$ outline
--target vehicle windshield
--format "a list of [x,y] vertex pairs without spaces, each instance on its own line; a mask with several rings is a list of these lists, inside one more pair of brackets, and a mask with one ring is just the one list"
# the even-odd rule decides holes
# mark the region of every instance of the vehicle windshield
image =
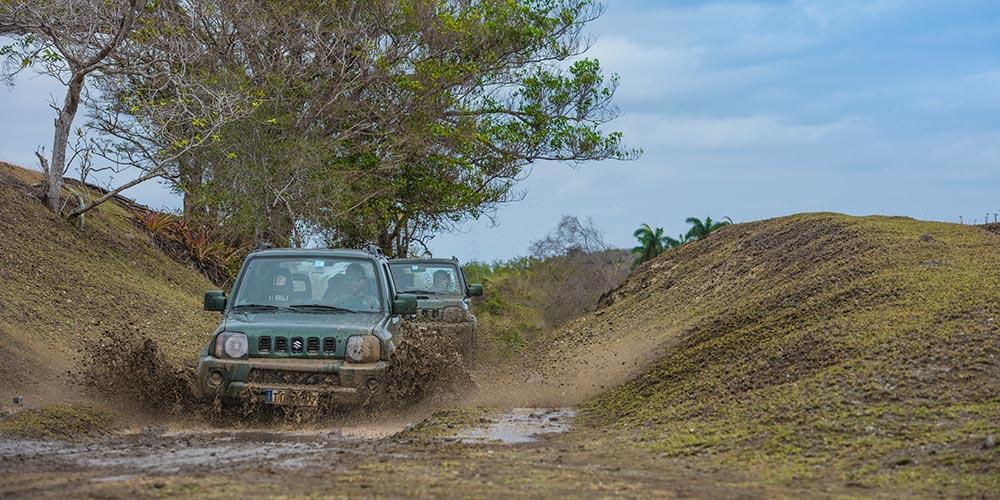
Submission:
[[396,287],[401,293],[423,293],[439,295],[464,295],[464,291],[460,289],[461,284],[458,266],[454,264],[420,263],[390,263],[390,267]]
[[383,307],[374,265],[365,259],[313,257],[258,257],[250,260],[243,272],[243,276],[233,295],[233,308],[264,310],[288,310],[307,313],[381,312]]

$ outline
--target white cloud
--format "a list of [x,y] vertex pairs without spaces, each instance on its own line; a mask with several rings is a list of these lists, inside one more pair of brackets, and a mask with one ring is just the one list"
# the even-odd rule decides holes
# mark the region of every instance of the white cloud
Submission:
[[625,130],[626,136],[648,149],[696,151],[756,150],[793,148],[871,139],[876,135],[876,131],[857,120],[846,118],[826,123],[810,124],[797,122],[776,116],[765,115],[720,117],[682,116],[659,114],[630,114],[620,124]]

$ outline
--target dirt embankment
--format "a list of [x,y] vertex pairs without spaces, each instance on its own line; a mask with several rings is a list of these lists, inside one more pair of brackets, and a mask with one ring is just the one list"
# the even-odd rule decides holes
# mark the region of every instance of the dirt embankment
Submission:
[[668,457],[700,456],[751,469],[774,481],[823,477],[859,487],[894,486],[925,493],[936,491],[975,493],[1000,490],[1000,450],[993,444],[1000,433],[1000,398],[995,381],[1000,380],[1000,236],[974,227],[890,217],[851,217],[833,214],[808,214],[728,227],[707,239],[668,253],[642,267],[618,289],[606,295],[600,310],[544,337],[526,353],[525,362],[497,373],[498,382],[479,400],[550,404],[584,403],[584,420],[627,441]]
[[81,357],[108,335],[130,332],[157,342],[170,364],[181,367],[192,361],[214,327],[218,317],[201,311],[200,297],[205,290],[214,288],[203,276],[166,257],[134,223],[132,214],[113,203],[105,204],[88,217],[82,231],[50,214],[38,199],[31,196],[32,186],[42,181],[39,173],[0,163],[0,400],[7,404],[13,396],[23,396],[25,406],[33,407],[81,399],[86,395],[64,375],[68,371],[76,370]]

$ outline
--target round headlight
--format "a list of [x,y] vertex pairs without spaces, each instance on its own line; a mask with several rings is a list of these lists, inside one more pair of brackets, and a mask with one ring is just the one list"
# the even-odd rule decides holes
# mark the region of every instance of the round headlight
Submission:
[[353,336],[348,339],[346,347],[346,357],[350,362],[367,363],[378,361],[381,356],[381,343],[378,338],[372,335],[365,335],[363,336]]
[[217,337],[215,350],[216,357],[242,358],[248,355],[248,339],[245,334],[236,332],[224,332]]

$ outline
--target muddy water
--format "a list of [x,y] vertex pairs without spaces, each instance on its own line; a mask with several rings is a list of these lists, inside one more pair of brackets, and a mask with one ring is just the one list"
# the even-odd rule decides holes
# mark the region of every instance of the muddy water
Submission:
[[527,408],[516,408],[511,410],[494,420],[475,427],[464,429],[455,434],[453,438],[465,444],[488,443],[519,444],[536,441],[540,435],[568,432],[571,421],[575,415],[575,411],[569,408],[551,409]]
[[[243,470],[254,470],[269,473],[288,471],[328,470],[347,460],[377,455],[382,459],[388,459],[391,437],[404,428],[396,425],[374,424],[370,425],[358,424],[335,429],[299,430],[186,430],[149,429],[80,443],[0,437],[0,476],[11,477],[19,473],[46,471],[65,473],[78,472],[86,474],[91,484],[125,481],[150,475],[195,474]],[[570,409],[517,408],[482,420],[483,424],[458,430],[454,435],[444,437],[443,442],[473,444],[516,444],[534,441],[543,435],[568,431],[574,414]]]

